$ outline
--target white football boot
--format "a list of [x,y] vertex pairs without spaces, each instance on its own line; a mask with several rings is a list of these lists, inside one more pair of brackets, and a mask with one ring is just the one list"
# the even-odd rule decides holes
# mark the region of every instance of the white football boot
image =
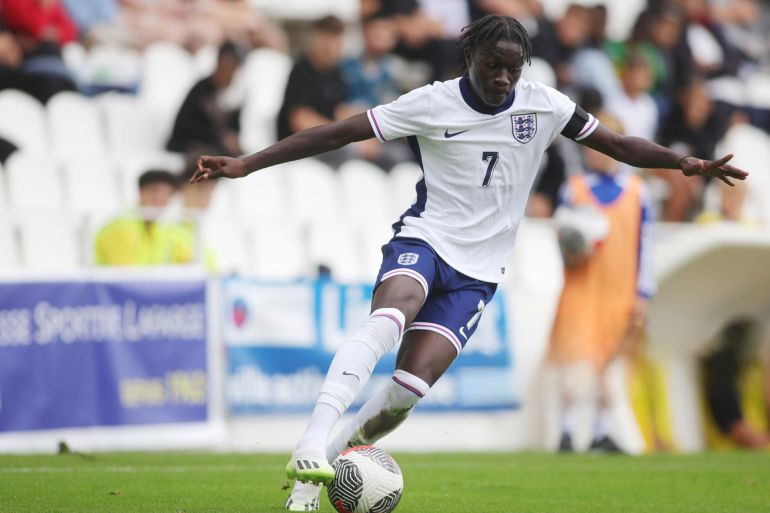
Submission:
[[319,497],[322,489],[321,485],[296,481],[291,493],[284,508],[289,511],[318,511],[320,503]]

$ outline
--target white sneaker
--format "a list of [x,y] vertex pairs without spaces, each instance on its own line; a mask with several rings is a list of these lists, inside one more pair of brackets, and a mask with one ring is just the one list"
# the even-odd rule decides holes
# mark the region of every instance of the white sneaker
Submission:
[[291,458],[286,467],[287,477],[301,482],[325,485],[329,484],[334,478],[335,473],[333,468],[329,463],[324,453],[304,450],[298,450],[293,453]]
[[285,505],[285,509],[289,511],[318,511],[320,502],[319,497],[322,489],[321,485],[296,481],[293,489]]

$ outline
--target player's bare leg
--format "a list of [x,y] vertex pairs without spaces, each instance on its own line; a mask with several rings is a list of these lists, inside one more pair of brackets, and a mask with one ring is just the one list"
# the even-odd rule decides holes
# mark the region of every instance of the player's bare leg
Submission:
[[411,277],[396,275],[382,282],[375,292],[371,315],[365,324],[337,352],[331,364],[306,430],[300,439],[287,467],[287,476],[298,481],[325,484],[333,479],[334,472],[326,457],[326,448],[330,431],[370,378],[373,370],[380,357],[389,351],[399,342],[405,326],[413,320],[425,299],[425,293],[420,283]]
[[396,370],[391,381],[364,404],[354,418],[337,436],[327,449],[327,457],[331,460],[348,447],[372,444],[398,427],[408,416],[417,403],[446,371],[457,356],[456,348],[442,335],[431,331],[415,330],[407,333],[400,348],[397,360]]

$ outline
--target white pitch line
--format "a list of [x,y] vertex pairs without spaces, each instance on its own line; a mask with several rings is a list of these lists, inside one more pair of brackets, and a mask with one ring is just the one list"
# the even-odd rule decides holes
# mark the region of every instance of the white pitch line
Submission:
[[[272,468],[275,466],[269,465],[207,465],[203,466],[117,466],[49,467],[12,467],[0,468],[0,473],[11,474],[59,473],[80,472],[137,473],[143,472],[154,473],[181,473],[206,471],[219,472],[253,471],[266,468]],[[276,466],[280,471],[280,466]]]

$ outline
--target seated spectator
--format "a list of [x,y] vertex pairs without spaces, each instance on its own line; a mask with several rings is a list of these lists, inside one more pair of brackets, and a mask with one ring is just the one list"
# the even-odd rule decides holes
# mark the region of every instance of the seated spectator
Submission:
[[0,136],[0,163],[5,163],[9,156],[13,153],[18,149],[16,145]]
[[766,2],[762,6],[758,0],[726,0],[716,3],[712,8],[715,19],[724,24],[725,37],[733,44],[740,54],[742,59],[756,65],[765,65],[770,64],[770,56],[768,50],[770,46],[770,36],[767,31],[770,27],[770,6]]
[[211,152],[233,156],[239,155],[241,150],[238,138],[240,109],[229,109],[222,101],[222,94],[231,84],[243,58],[241,51],[232,43],[222,44],[219,50],[216,68],[212,75],[202,79],[193,86],[182,104],[178,113],[166,148],[172,152],[191,153]]
[[342,63],[342,70],[347,92],[346,97],[348,102],[362,109],[366,109],[392,101],[399,96],[401,92],[392,73],[390,53],[396,45],[396,37],[395,26],[392,21],[381,16],[374,16],[363,20],[363,52],[358,56],[345,59]]
[[185,262],[184,256],[175,254],[173,231],[170,225],[158,220],[158,216],[167,205],[177,189],[178,182],[176,175],[164,170],[151,170],[142,174],[138,179],[139,197],[138,209],[110,222],[99,230],[94,241],[94,261],[97,265],[120,266],[138,266],[172,264]]
[[[362,111],[381,104],[389,103],[398,97],[401,92],[391,71],[391,60],[389,54],[396,42],[395,26],[392,21],[381,16],[374,16],[363,21],[364,48],[363,53],[357,57],[349,58],[342,62],[342,70],[347,92],[346,101],[352,108]],[[384,169],[389,169],[400,162],[414,159],[411,151],[402,139],[378,146],[367,144],[363,146],[367,151],[362,156],[374,162]]]
[[75,91],[75,85],[61,57],[61,45],[75,39],[77,31],[58,0],[0,0],[0,89],[11,88],[22,90],[44,103],[53,95],[61,91]]
[[632,51],[625,58],[620,71],[622,89],[612,96],[608,97],[606,108],[608,112],[620,121],[626,134],[630,136],[640,137],[650,140],[654,139],[658,129],[658,112],[656,104],[648,92],[652,88],[653,82],[652,72],[645,58],[640,52]]
[[[277,138],[282,139],[294,133],[337,120],[343,119],[360,111],[346,101],[346,88],[340,64],[341,60],[343,24],[337,17],[328,16],[315,22],[312,28],[305,53],[295,64],[289,76],[282,106],[277,117]],[[353,158],[362,158],[376,162],[382,154],[382,149],[375,139],[370,139],[316,157],[334,167]]]
[[740,57],[734,46],[726,39],[723,26],[711,16],[707,0],[683,0],[682,5],[685,17],[684,36],[680,39],[677,51],[689,58],[690,66],[687,74],[698,74],[711,78],[724,75],[735,75],[741,62]]
[[571,85],[574,81],[571,61],[577,51],[585,46],[589,40],[591,25],[590,11],[585,7],[575,4],[570,4],[563,15],[556,23],[552,24],[544,18],[538,21],[538,30],[532,39],[534,56],[542,58],[551,64],[557,74],[557,84],[560,88]]
[[[709,433],[712,445],[728,445],[757,450],[770,448],[770,425],[767,411],[770,411],[770,388],[763,381],[770,379],[770,361],[761,361],[756,342],[756,327],[751,321],[741,320],[733,323],[726,327],[720,337],[719,346],[702,360],[706,401],[708,411],[707,424],[707,433],[712,422],[718,431],[718,435]],[[759,378],[755,380],[748,379],[751,374]]]
[[[661,144],[687,155],[701,155],[705,158],[712,158],[717,143],[725,134],[732,114],[731,109],[722,104],[713,103],[702,77],[693,77],[680,91],[677,103],[661,125],[658,138]],[[654,171],[654,175],[665,181],[669,188],[669,194],[664,204],[662,219],[667,221],[680,222],[689,220],[693,213],[693,208],[701,196],[705,182],[701,177],[687,177],[661,171]]]
[[[398,35],[398,43],[393,52],[407,60],[424,62],[431,66],[431,81],[451,79],[460,74],[459,63],[456,59],[454,42],[457,34],[447,33],[447,25],[432,16],[428,12],[444,11],[451,9],[469,22],[469,13],[466,5],[463,9],[448,8],[445,1],[425,0],[381,0],[376,10],[378,14],[390,18],[395,24]],[[455,31],[464,24],[447,20]]]

